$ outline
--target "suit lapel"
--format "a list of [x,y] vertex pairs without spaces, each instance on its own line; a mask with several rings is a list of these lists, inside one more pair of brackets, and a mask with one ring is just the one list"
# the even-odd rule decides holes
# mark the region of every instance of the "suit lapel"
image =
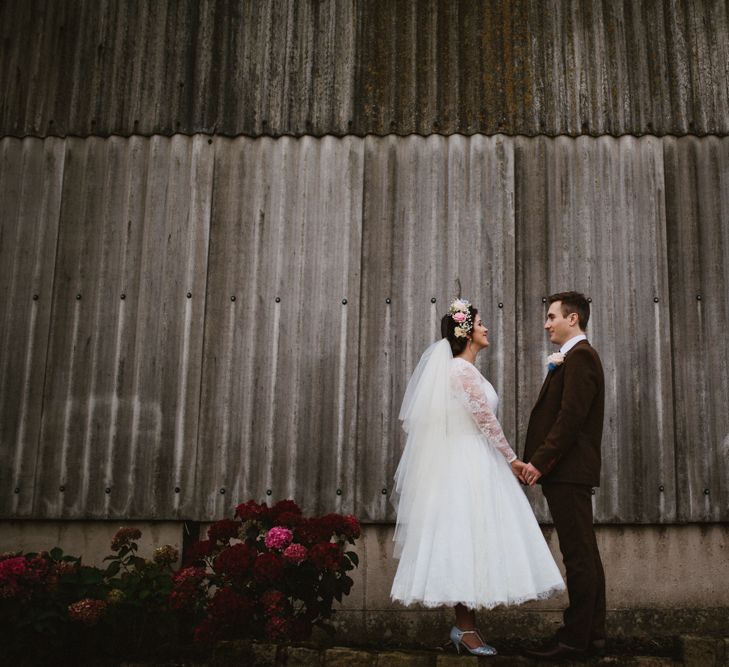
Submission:
[[535,405],[539,404],[546,393],[547,388],[550,382],[554,372],[551,371],[547,373]]

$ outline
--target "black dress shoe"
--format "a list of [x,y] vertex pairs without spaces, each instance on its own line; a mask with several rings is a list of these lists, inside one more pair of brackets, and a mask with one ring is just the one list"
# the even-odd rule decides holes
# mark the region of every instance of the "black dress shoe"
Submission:
[[557,643],[542,649],[525,650],[525,654],[532,658],[547,660],[576,659],[587,658],[587,651],[568,646],[561,643]]

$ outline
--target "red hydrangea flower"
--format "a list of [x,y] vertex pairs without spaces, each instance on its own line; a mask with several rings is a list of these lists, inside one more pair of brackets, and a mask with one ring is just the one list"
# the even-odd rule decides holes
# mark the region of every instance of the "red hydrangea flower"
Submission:
[[302,513],[298,505],[292,500],[287,499],[278,501],[270,510],[270,514],[274,521],[280,521],[282,516],[287,515],[298,517],[300,517]]
[[347,537],[351,539],[356,539],[360,537],[361,533],[361,526],[359,520],[355,516],[351,515],[344,516],[344,529],[343,534]]
[[217,590],[208,607],[210,615],[213,619],[221,623],[229,625],[245,624],[250,620],[254,613],[255,605],[251,599],[236,592],[231,587],[224,587]]
[[107,604],[105,601],[87,598],[68,606],[69,617],[74,620],[81,622],[89,626],[93,626],[103,617]]
[[209,540],[202,540],[193,544],[185,553],[184,564],[189,565],[201,561],[212,554],[214,546],[214,543]]
[[212,524],[208,530],[208,537],[211,543],[221,542],[224,544],[228,544],[230,539],[238,537],[238,532],[241,526],[240,522],[230,519],[223,519]]
[[283,572],[283,562],[282,557],[274,553],[271,552],[260,554],[256,560],[254,565],[253,572],[254,578],[260,583],[274,584],[279,581]]
[[284,526],[290,528],[294,528],[298,526],[301,522],[302,518],[300,514],[296,514],[292,512],[284,512],[276,516],[275,523],[280,526]]
[[267,638],[274,640],[287,638],[288,632],[288,624],[285,618],[278,616],[273,616],[267,621],[265,628],[265,633]]
[[241,519],[242,521],[264,519],[269,516],[269,509],[266,503],[260,504],[252,500],[239,505],[235,509],[235,516]]
[[295,530],[295,541],[308,546],[321,542],[328,542],[332,534],[331,528],[323,518],[306,518],[301,521]]
[[220,574],[231,577],[244,576],[249,573],[256,559],[258,553],[255,548],[243,543],[239,543],[226,548],[216,557],[213,566],[215,571]]
[[0,561],[0,598],[6,598],[19,597],[23,596],[25,575],[28,571],[28,565],[24,556],[17,556]]
[[207,576],[205,568],[197,567],[187,567],[180,570],[173,575],[173,590],[169,597],[170,605],[173,609],[182,609],[194,605],[197,598],[200,593],[200,586]]
[[302,544],[292,543],[283,551],[283,556],[287,561],[298,564],[304,561],[307,556],[307,550]]
[[265,615],[268,616],[279,614],[285,610],[288,606],[288,600],[285,595],[281,591],[274,589],[269,589],[260,596],[260,601],[263,606]]
[[291,531],[288,528],[277,526],[270,529],[266,535],[264,541],[265,546],[269,549],[283,550],[291,543],[293,535]]
[[309,557],[316,568],[320,570],[329,570],[334,571],[339,569],[342,559],[342,551],[338,544],[334,543],[320,543],[313,546],[309,551]]

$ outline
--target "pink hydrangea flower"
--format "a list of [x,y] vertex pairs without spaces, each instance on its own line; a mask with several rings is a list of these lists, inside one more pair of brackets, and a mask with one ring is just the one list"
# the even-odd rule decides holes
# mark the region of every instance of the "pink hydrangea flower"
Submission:
[[466,313],[460,311],[455,313],[454,313],[452,317],[455,322],[461,323],[465,322],[466,318]]
[[297,564],[305,560],[307,556],[307,549],[303,545],[294,543],[288,546],[283,553],[284,558],[289,561]]
[[293,537],[292,531],[287,528],[279,526],[270,529],[266,535],[265,540],[265,546],[270,549],[275,549],[280,550],[284,549],[291,544]]

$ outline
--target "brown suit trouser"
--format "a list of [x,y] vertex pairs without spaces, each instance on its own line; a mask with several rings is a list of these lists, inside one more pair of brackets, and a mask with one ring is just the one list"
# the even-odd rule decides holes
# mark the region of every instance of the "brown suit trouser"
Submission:
[[592,498],[591,487],[579,484],[555,483],[544,483],[542,487],[557,533],[565,567],[569,604],[564,613],[564,625],[557,633],[557,640],[571,647],[582,649],[589,648],[591,641],[605,639],[605,627],[606,605],[604,572],[593,527]]

